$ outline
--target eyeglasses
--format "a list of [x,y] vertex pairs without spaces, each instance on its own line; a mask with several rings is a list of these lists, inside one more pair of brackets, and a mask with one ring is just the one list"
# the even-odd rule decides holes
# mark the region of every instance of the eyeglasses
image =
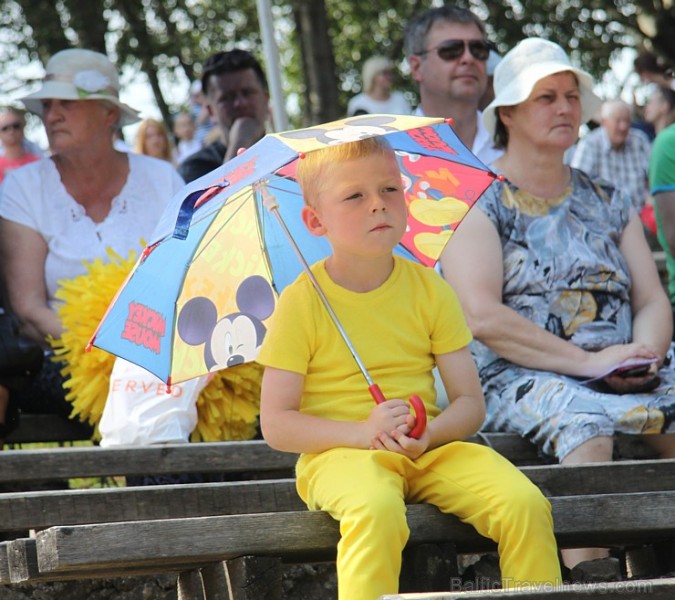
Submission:
[[14,122],[6,125],[2,127],[0,127],[0,132],[7,132],[13,129],[14,130],[18,131],[22,129],[22,124],[18,122]]
[[467,46],[471,55],[477,60],[486,61],[492,48],[492,44],[485,40],[472,40],[450,39],[442,42],[436,47],[417,53],[417,55],[422,56],[436,50],[438,56],[444,61],[449,61],[457,59],[463,55]]

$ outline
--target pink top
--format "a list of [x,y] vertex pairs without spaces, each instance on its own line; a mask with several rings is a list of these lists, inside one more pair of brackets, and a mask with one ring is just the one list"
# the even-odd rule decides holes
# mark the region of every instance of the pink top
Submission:
[[12,170],[32,162],[39,160],[42,158],[32,153],[28,153],[19,158],[9,158],[3,155],[0,156],[0,183],[2,182],[8,172]]

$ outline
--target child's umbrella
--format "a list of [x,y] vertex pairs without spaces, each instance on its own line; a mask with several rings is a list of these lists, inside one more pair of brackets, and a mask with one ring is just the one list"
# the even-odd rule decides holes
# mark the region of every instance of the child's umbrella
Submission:
[[[461,142],[445,119],[388,115],[365,115],[299,130],[271,134],[227,163],[189,185],[170,201],[152,240],[106,312],[90,343],[144,367],[169,385],[255,359],[278,294],[309,265],[331,254],[327,240],[309,234],[301,220],[302,194],[295,178],[295,164],[307,153],[373,136],[384,136],[394,151],[402,176],[409,216],[406,231],[395,253],[433,268],[458,224],[495,177]],[[378,403],[387,395],[378,389],[336,318],[336,323]],[[424,414],[422,400],[414,396],[410,400],[417,413],[416,434],[423,430]],[[275,210],[265,209],[261,190],[267,189],[275,196]]]

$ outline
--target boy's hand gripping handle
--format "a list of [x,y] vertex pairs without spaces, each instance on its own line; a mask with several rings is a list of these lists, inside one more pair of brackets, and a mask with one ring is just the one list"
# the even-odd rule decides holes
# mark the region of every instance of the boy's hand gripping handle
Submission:
[[[408,436],[418,440],[426,428],[427,420],[427,416],[425,408],[421,398],[417,395],[413,395],[408,399],[413,408],[415,415],[415,425],[412,430],[408,433]],[[374,382],[368,389],[377,404],[383,403],[386,399],[378,385]]]

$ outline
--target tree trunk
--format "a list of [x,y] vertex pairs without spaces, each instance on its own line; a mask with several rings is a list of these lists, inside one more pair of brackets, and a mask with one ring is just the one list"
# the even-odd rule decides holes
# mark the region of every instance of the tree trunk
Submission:
[[664,57],[668,65],[672,67],[675,66],[675,49],[673,46],[673,41],[675,34],[675,10],[671,7],[667,10],[657,13],[655,21],[657,34],[652,39],[653,48]]
[[337,94],[338,82],[332,45],[328,30],[325,0],[294,0],[293,13],[299,40],[305,83],[304,95],[305,105],[304,115],[305,125],[312,125],[341,118],[343,115],[339,107]]
[[62,27],[60,17],[52,0],[17,0],[27,24],[32,28],[34,44],[41,62],[45,64],[52,55],[61,50],[71,46]]
[[169,108],[163,96],[159,82],[157,71],[153,59],[159,50],[155,41],[148,29],[145,19],[145,13],[142,4],[134,0],[116,0],[115,5],[125,19],[132,34],[138,42],[136,57],[140,60],[142,70],[147,76],[162,117],[166,124],[171,127],[172,118]]
[[85,3],[80,0],[68,0],[64,2],[70,15],[70,25],[76,31],[79,41],[79,46],[83,48],[106,54],[105,36],[107,29],[107,23],[104,17],[104,12],[105,8],[102,0],[87,0]]

